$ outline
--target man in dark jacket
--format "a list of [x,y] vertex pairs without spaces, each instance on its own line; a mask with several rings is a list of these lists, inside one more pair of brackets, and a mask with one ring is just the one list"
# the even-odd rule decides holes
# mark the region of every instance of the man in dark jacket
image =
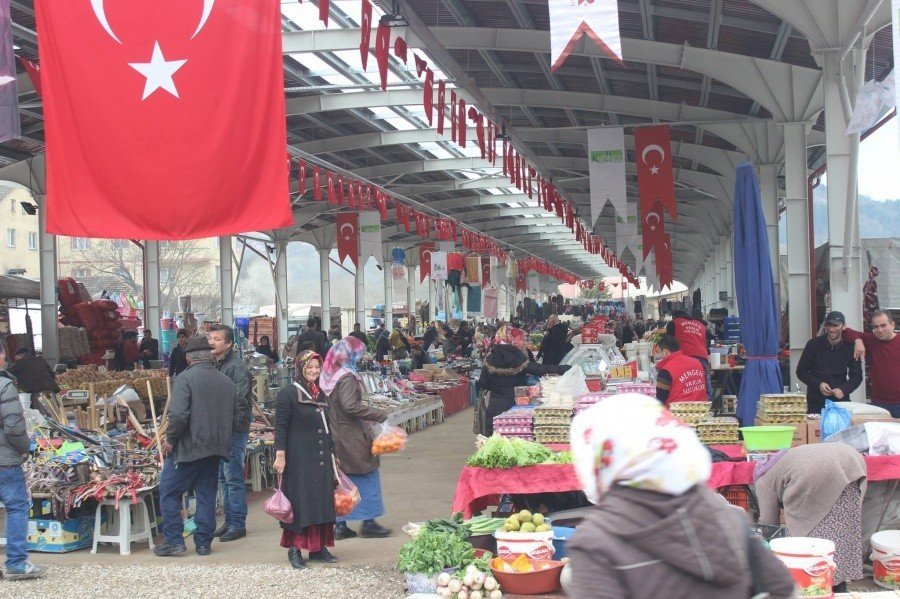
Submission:
[[862,382],[862,366],[860,361],[854,358],[854,345],[842,340],[846,317],[840,312],[833,311],[827,315],[824,327],[825,333],[810,340],[806,345],[797,366],[796,376],[807,386],[807,413],[820,413],[824,407],[825,400],[840,401],[849,401],[849,396]]
[[299,335],[296,346],[298,355],[304,351],[309,350],[314,351],[324,358],[329,348],[329,345],[325,336],[321,331],[317,330],[316,319],[312,317],[307,320],[307,329]]
[[358,322],[353,325],[353,331],[348,335],[358,339],[368,348],[368,338],[366,334],[361,331],[361,326]]
[[568,340],[568,335],[569,331],[568,324],[560,322],[557,315],[551,315],[548,321],[548,328],[546,333],[541,342],[537,357],[546,365],[558,365],[572,347]]
[[169,376],[173,378],[185,370],[188,365],[184,350],[188,340],[188,335],[186,329],[180,329],[177,333],[177,344],[172,350],[169,357]]
[[212,363],[211,347],[206,338],[199,336],[188,341],[186,351],[189,367],[175,379],[169,404],[168,423],[163,450],[167,456],[160,480],[160,505],[163,517],[164,544],[153,549],[157,556],[171,556],[184,553],[186,549],[183,537],[182,501],[184,493],[193,488],[196,500],[194,541],[198,555],[209,555],[215,527],[217,480],[220,462],[230,456],[234,429],[241,424],[242,413],[236,399],[235,386],[228,377],[217,371]]
[[54,393],[60,390],[53,372],[43,358],[36,356],[27,348],[19,348],[16,353],[15,360],[7,369],[9,373],[15,377],[17,385],[23,392],[32,394],[31,405],[32,409],[39,409],[36,402],[37,396],[41,393]]
[[31,563],[28,558],[27,547],[27,535],[30,500],[21,464],[27,459],[27,453],[30,445],[21,403],[19,399],[14,376],[4,369],[6,362],[6,346],[0,339],[0,501],[5,506],[6,516],[6,561],[2,576],[8,580],[37,578],[43,575],[45,567]]
[[219,480],[222,485],[225,519],[222,525],[215,530],[215,535],[222,541],[232,541],[246,536],[247,498],[244,475],[244,465],[250,425],[252,421],[252,405],[251,372],[234,349],[234,331],[230,326],[215,324],[209,328],[208,338],[216,370],[224,374],[232,381],[236,394],[237,409],[239,417],[233,433],[230,453],[227,461],[221,463]]
[[153,338],[151,330],[145,328],[143,337],[140,343],[139,348],[140,357],[145,368],[149,368],[151,360],[159,360],[159,341]]

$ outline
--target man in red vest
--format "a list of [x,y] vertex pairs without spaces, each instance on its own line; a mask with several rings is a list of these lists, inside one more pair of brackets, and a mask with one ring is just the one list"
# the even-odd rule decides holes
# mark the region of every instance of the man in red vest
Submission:
[[683,353],[677,340],[673,336],[666,334],[658,341],[657,345],[661,351],[662,357],[657,363],[657,374],[656,395],[658,400],[667,406],[673,403],[691,401],[707,401],[707,378],[705,369],[699,360]]
[[695,358],[700,361],[707,370],[709,366],[709,356],[707,332],[707,327],[703,321],[689,316],[685,311],[678,311],[673,314],[673,321],[667,325],[667,334],[673,335],[680,345],[682,351],[685,355]]

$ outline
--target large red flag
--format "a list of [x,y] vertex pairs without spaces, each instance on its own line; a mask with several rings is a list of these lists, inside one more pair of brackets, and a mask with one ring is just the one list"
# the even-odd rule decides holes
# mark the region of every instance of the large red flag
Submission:
[[355,212],[342,212],[337,214],[336,224],[337,247],[339,254],[339,260],[342,264],[349,255],[354,265],[358,265],[359,245],[359,215]]
[[639,193],[639,197],[643,218],[657,200],[661,203],[664,210],[677,222],[677,214],[671,153],[670,129],[668,125],[648,127],[638,127],[634,132]]
[[192,2],[165,0],[149,3],[36,1],[42,75],[47,154],[47,231],[72,236],[147,239],[190,239],[285,227],[292,224],[285,150],[286,129],[280,4],[243,0]]
[[373,11],[370,0],[361,0],[361,28],[360,26],[361,37],[360,47],[361,61],[363,70],[367,69],[367,63],[370,49],[372,26],[371,24]]
[[642,223],[642,241],[644,258],[647,258],[651,250],[658,249],[666,237],[664,216],[662,206],[660,202],[656,201],[645,214]]
[[420,283],[424,281],[426,278],[431,276],[431,255],[435,248],[434,243],[419,243],[419,263]]
[[389,58],[390,42],[390,28],[385,21],[380,21],[376,31],[375,57],[377,61],[380,79],[381,89],[386,91]]

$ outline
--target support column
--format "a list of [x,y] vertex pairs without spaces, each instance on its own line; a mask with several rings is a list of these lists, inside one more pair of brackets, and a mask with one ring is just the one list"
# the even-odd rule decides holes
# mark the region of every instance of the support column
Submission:
[[[414,291],[416,283],[416,278],[417,274],[415,266],[409,265],[407,268],[407,277],[408,281],[406,302],[407,306],[408,324],[409,326],[410,318],[416,318],[415,301]],[[416,334],[414,330],[412,334]]]
[[[57,269],[56,236],[48,233],[46,229],[46,221],[45,196],[33,196],[39,206],[38,217],[39,221],[40,287],[42,342],[42,356],[52,367],[59,362],[59,341],[57,323],[58,315],[57,292]],[[13,356],[7,356],[10,362]]]
[[355,323],[359,323],[362,330],[366,330],[365,313],[365,262],[362,257],[359,257],[355,275]]
[[790,377],[793,382],[798,383],[795,373],[801,355],[806,343],[812,336],[810,308],[811,304],[810,253],[808,247],[809,231],[810,225],[807,208],[807,147],[806,140],[807,124],[802,123],[788,123],[784,125],[785,151],[786,227],[790,233],[787,237],[787,252],[788,274],[787,288],[789,319],[789,342],[791,357]]
[[392,266],[392,247],[388,245],[383,245],[383,252],[384,259],[382,263],[382,271],[384,283],[384,318],[386,329],[389,332],[393,330],[393,278],[391,264]]
[[758,166],[760,175],[759,179],[762,208],[766,224],[768,242],[770,254],[770,260],[774,281],[776,305],[780,314],[781,299],[779,257],[779,233],[778,186],[778,173],[779,165],[773,164],[766,164]]
[[276,322],[278,341],[279,345],[286,343],[288,335],[289,321],[288,283],[287,278],[288,273],[287,264],[287,255],[288,241],[276,241],[276,260],[274,273],[275,277],[276,297]]
[[161,315],[160,310],[160,277],[159,254],[159,241],[145,241],[143,256],[143,280],[144,286],[143,290],[144,302],[144,328],[150,328],[154,335],[158,335]]
[[219,270],[221,313],[221,323],[231,326],[234,322],[234,311],[233,307],[234,293],[232,240],[232,236],[224,236],[218,238],[220,259]]
[[321,315],[321,327],[323,332],[329,333],[331,326],[331,311],[330,288],[330,259],[331,247],[327,248],[319,248],[318,250],[320,265],[320,293]]

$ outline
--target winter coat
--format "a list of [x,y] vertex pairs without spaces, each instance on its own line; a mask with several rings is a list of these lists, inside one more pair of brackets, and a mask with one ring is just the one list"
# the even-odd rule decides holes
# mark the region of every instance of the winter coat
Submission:
[[353,376],[345,375],[337,383],[329,399],[329,413],[335,454],[340,461],[342,470],[349,474],[369,474],[380,467],[379,457],[371,455],[371,448],[375,435],[372,424],[384,422],[387,418],[387,414],[381,410],[365,405],[362,400],[363,396],[361,385]]
[[177,343],[170,353],[169,376],[173,377],[184,371],[188,365],[184,349]]
[[519,386],[525,386],[528,375],[540,377],[549,374],[560,374],[569,370],[570,366],[556,366],[540,364],[533,361],[520,349],[512,345],[504,344],[493,345],[485,359],[479,382],[479,388],[490,392],[488,411],[491,415],[495,416],[510,409],[515,404],[514,387]]
[[166,436],[168,442],[173,448],[176,463],[191,462],[213,456],[219,456],[227,459],[231,452],[232,434],[244,413],[238,408],[235,392],[235,386],[229,378],[215,369],[210,362],[200,362],[191,365],[174,380],[171,397],[169,401],[168,426]]
[[215,369],[227,376],[233,383],[236,395],[238,417],[235,427],[234,432],[248,432],[252,418],[252,389],[251,380],[252,376],[247,366],[232,347],[223,358],[215,360]]
[[27,393],[34,393],[51,391],[56,392],[60,390],[53,372],[48,363],[41,357],[33,355],[26,355],[7,366],[8,373],[15,377],[18,387]]
[[324,358],[330,346],[326,337],[323,333],[317,330],[307,328],[304,332],[299,335],[296,342],[295,349],[294,358],[305,350],[313,350]]
[[292,524],[281,524],[282,528],[298,533],[304,528],[313,525],[335,522],[334,497],[334,473],[332,460],[333,444],[329,426],[327,424],[328,412],[325,395],[320,393],[314,402],[293,385],[280,389],[276,398],[275,431],[275,451],[285,451],[285,466],[281,489],[291,503],[294,516]]
[[0,370],[0,426],[0,466],[19,466],[26,460],[30,444],[26,429],[26,424],[14,377],[4,370]]
[[538,359],[543,358],[543,364],[548,365],[558,365],[572,347],[567,338],[569,329],[567,324],[563,323],[558,323],[549,329],[543,338],[537,355]]
[[668,599],[737,599],[749,597],[751,583],[747,552],[754,551],[757,577],[773,599],[793,598],[797,596],[792,578],[780,561],[756,539],[749,539],[749,521],[742,511],[729,505],[709,489],[697,486],[679,497],[621,486],[615,486],[603,496],[571,538],[567,546],[571,560],[573,583],[568,595],[573,599],[641,599],[663,595]]

